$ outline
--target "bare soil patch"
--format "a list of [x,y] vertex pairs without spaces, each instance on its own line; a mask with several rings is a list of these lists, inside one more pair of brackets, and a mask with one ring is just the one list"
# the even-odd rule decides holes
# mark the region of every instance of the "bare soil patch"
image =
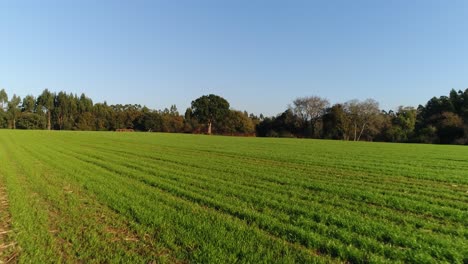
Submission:
[[13,238],[13,231],[11,225],[11,215],[9,209],[9,204],[6,189],[0,181],[0,263],[16,263],[19,255],[19,248]]

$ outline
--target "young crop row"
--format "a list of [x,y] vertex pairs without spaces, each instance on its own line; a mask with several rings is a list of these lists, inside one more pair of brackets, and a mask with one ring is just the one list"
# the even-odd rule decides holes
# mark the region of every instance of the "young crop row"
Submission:
[[[70,163],[63,163],[60,155],[46,153],[36,146],[33,151],[38,149],[36,158],[41,158],[56,169],[61,170],[63,175],[71,176],[82,184],[84,189],[96,193],[97,198],[109,205],[114,210],[131,219],[144,228],[147,234],[157,238],[157,242],[176,252],[176,258],[205,262],[217,260],[225,262],[231,262],[238,259],[253,262],[266,261],[280,258],[286,260],[298,260],[309,262],[316,258],[313,252],[295,245],[284,245],[285,242],[270,236],[253,227],[247,226],[238,220],[204,207],[194,205],[164,192],[160,192],[147,185],[95,167],[84,166],[75,160],[69,159]],[[68,182],[73,182],[72,178],[67,178]],[[65,171],[73,171],[70,175]],[[319,258],[327,260],[326,256]],[[195,217],[189,215],[196,213]],[[121,186],[126,186],[125,190]]]
[[[10,142],[2,148],[8,150],[8,161],[2,169],[2,174],[7,180],[13,206],[14,225],[18,242],[21,246],[20,253],[20,262],[40,262],[47,263],[52,260],[62,262],[104,262],[108,261],[117,262],[132,262],[145,260],[164,259],[164,254],[156,255],[161,252],[144,239],[138,232],[132,231],[128,224],[120,217],[94,201],[94,197],[90,197],[63,177],[63,171],[52,169],[29,152],[25,152]],[[136,239],[139,243],[134,243]]]
[[[283,174],[284,172],[295,175],[292,180],[303,177],[307,182],[311,176],[315,176],[314,179],[327,181],[339,179],[341,183],[349,183],[353,185],[365,186],[382,191],[398,190],[401,195],[410,196],[411,201],[418,197],[419,193],[423,195],[419,198],[426,199],[422,202],[427,202],[427,199],[431,199],[431,204],[438,201],[433,199],[441,198],[440,204],[446,205],[452,201],[461,202],[460,205],[464,205],[468,201],[468,197],[464,196],[460,196],[460,192],[453,189],[450,184],[444,185],[437,185],[432,181],[418,180],[414,180],[399,176],[393,170],[388,176],[369,171],[364,174],[358,171],[335,169],[332,165],[328,166],[315,166],[282,162],[275,162],[265,159],[246,159],[245,157],[219,154],[202,153],[192,150],[189,154],[186,149],[174,151],[171,154],[171,149],[160,149],[164,155],[159,156],[151,155],[151,146],[146,148],[140,148],[136,150],[116,148],[102,148],[97,150],[122,155],[133,155],[142,158],[149,158],[156,162],[160,161],[167,166],[172,163],[176,166],[184,166],[190,169],[194,168],[204,168],[208,170],[220,170],[233,173],[242,173],[243,176],[249,176],[258,177],[259,172],[276,172],[279,168]],[[201,163],[197,157],[201,154],[209,161]],[[278,182],[284,184],[286,181],[290,184],[291,176]],[[244,170],[239,170],[239,161],[241,161]],[[315,175],[309,175],[312,170]],[[385,181],[385,187],[381,182]],[[449,204],[452,207],[457,205]],[[95,144],[91,148],[96,148]],[[184,158],[183,162],[179,161]]]
[[[183,162],[167,159],[168,154],[164,153],[165,158],[151,158],[141,154],[137,160],[144,160],[149,163],[149,167],[143,168],[148,173],[154,173],[155,169],[174,169],[171,173],[184,171],[191,174],[195,169],[199,170],[201,174],[212,176],[212,180],[229,182],[235,181],[250,186],[261,188],[260,184],[269,184],[264,187],[268,190],[276,189],[275,183],[280,186],[279,191],[284,191],[283,187],[286,183],[288,187],[286,191],[292,194],[299,195],[308,189],[325,193],[323,194],[333,193],[329,183],[332,179],[331,175],[316,177],[313,178],[313,185],[310,184],[311,175],[305,174],[305,180],[299,183],[296,178],[300,178],[302,173],[294,171],[292,174],[289,170],[273,169],[264,169],[266,176],[261,176],[261,174],[256,174],[259,166],[249,167],[248,164],[242,163],[244,170],[234,169],[226,169],[229,165],[230,161],[226,160],[224,168],[220,169],[213,164],[209,164],[198,165],[194,162],[185,160]],[[362,195],[362,193],[366,194],[371,187],[373,192],[378,192],[386,196],[406,198],[406,201],[415,201],[423,204],[427,204],[430,197],[436,196],[430,203],[440,205],[441,209],[433,205],[435,209],[423,207],[422,211],[427,211],[431,212],[436,210],[453,209],[455,216],[461,213],[461,217],[455,220],[466,220],[463,214],[463,209],[466,203],[462,199],[466,197],[458,195],[453,197],[458,197],[461,199],[456,199],[451,197],[447,197],[443,200],[432,193],[417,196],[412,194],[414,191],[406,189],[404,185],[400,183],[400,187],[388,187],[387,182],[384,186],[375,183],[369,186],[364,183],[354,189],[359,201],[367,197]],[[120,159],[134,155],[137,153],[120,153],[116,150],[104,150],[106,155],[95,155],[95,149],[91,149],[87,155],[94,155],[96,159],[106,156],[121,163]],[[348,178],[341,178],[333,185],[338,185],[338,187],[346,188],[352,185],[358,185],[358,183],[348,180]],[[270,176],[273,174],[280,174],[274,179]],[[134,166],[133,161],[125,166]],[[283,177],[289,174],[291,174],[291,177]],[[326,198],[329,199],[333,198],[333,196]],[[362,177],[360,181],[365,181]],[[419,201],[420,197],[424,198]],[[372,197],[375,202],[375,197]],[[241,175],[244,177],[237,177]],[[361,188],[364,186],[368,188]]]
[[[225,204],[229,204],[230,205],[235,204],[236,201],[223,201],[220,203],[214,203],[210,201],[217,201],[222,197],[209,197],[213,199],[208,201],[207,201],[197,197],[194,198],[194,194],[190,195],[190,193],[187,197],[192,200],[194,199],[198,202],[205,203],[209,206],[215,207],[219,210],[222,209]],[[203,183],[201,183],[202,189],[198,191],[203,191],[209,194],[217,193],[221,193],[230,197],[229,191],[236,188],[233,186],[229,186],[223,190],[218,190],[212,191],[209,189],[207,189],[209,178],[203,180]],[[169,182],[168,185],[163,185],[164,189],[170,191],[174,191],[173,185],[177,185],[180,186],[185,179],[191,179],[197,175],[186,175],[180,178],[175,178],[175,182]],[[134,164],[125,164],[125,160],[119,160],[118,157],[112,157],[112,160],[119,161],[116,163],[124,165],[120,168],[114,168],[116,172],[118,171],[123,173],[127,167],[134,167]],[[161,187],[161,183],[143,179],[146,183]],[[99,156],[93,156],[91,162],[98,164],[97,160],[99,160]],[[237,215],[240,215],[244,220],[247,216],[243,215],[236,211],[230,213]],[[176,190],[176,194],[180,196],[185,194],[184,193]],[[274,213],[281,212],[286,208],[274,208],[279,209]],[[241,208],[249,206],[248,204],[242,204],[238,207]],[[176,174],[177,172],[173,171],[169,172],[168,176]],[[433,244],[433,238],[429,237],[426,239]],[[110,168],[107,167],[105,162],[100,164],[100,166]],[[263,226],[270,227],[273,225],[270,223]],[[144,164],[142,168],[152,165],[148,164]],[[388,240],[390,236],[388,234],[384,239]],[[407,243],[407,245],[415,244],[410,240],[408,240],[412,243]],[[256,201],[255,201],[256,204],[265,205]],[[193,182],[189,184],[191,187],[194,186]],[[235,193],[233,195],[238,197],[240,195]],[[287,212],[290,216],[292,212]],[[88,156],[93,154],[87,153]],[[149,172],[153,171],[150,168]],[[126,174],[130,175],[127,171]],[[138,171],[134,172],[138,174]],[[213,186],[219,186],[218,184]],[[454,241],[454,244],[458,242]],[[244,191],[240,193],[245,193]],[[199,193],[201,192],[194,192]],[[229,207],[228,210],[229,213]],[[136,177],[138,176],[133,176]],[[340,219],[342,218],[337,218]],[[297,241],[292,241],[295,242]]]
[[[463,149],[448,148],[438,174],[430,167],[424,172],[421,166],[438,157],[431,145],[425,160],[409,152],[402,153],[408,160],[395,160],[393,155],[406,145],[383,144],[376,150],[372,144],[318,141],[270,140],[154,134],[69,133],[24,132],[6,135],[1,148],[9,165],[1,170],[11,197],[31,197],[22,202],[16,201],[16,208],[25,210],[18,218],[16,229],[21,231],[36,214],[40,221],[31,223],[31,230],[37,228],[39,239],[17,236],[23,244],[23,259],[45,258],[59,251],[64,260],[90,260],[102,254],[121,261],[143,261],[246,262],[280,261],[285,262],[447,262],[454,263],[466,261],[468,233],[468,195],[467,172],[450,166]],[[43,254],[33,250],[36,244],[50,250]],[[80,221],[81,212],[87,221]]]

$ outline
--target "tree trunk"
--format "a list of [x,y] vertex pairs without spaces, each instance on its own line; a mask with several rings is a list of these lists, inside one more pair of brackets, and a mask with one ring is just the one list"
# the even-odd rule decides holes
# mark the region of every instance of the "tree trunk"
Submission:
[[310,123],[311,127],[311,138],[315,138],[315,134],[316,130],[315,125],[316,127],[316,121],[315,119],[311,119]]
[[17,119],[13,118],[13,129],[16,129],[16,120]]
[[364,123],[360,132],[360,133],[358,137],[358,141],[359,141],[362,135],[366,125],[366,123]]
[[48,130],[51,130],[51,115],[50,110],[47,111],[48,115],[48,127],[47,125]]
[[354,141],[357,141],[357,123],[355,123],[354,126]]
[[212,133],[212,123],[210,120],[208,123],[208,132],[207,130],[208,135],[211,135]]

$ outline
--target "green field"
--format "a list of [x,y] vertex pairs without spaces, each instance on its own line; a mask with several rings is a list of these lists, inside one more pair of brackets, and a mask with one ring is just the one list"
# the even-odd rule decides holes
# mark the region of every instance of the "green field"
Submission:
[[421,145],[284,139],[245,138],[145,133],[26,131],[4,131],[0,132],[0,261],[46,263],[52,262],[85,263],[119,262],[126,263],[248,263],[369,262],[468,263],[468,148],[459,146]]

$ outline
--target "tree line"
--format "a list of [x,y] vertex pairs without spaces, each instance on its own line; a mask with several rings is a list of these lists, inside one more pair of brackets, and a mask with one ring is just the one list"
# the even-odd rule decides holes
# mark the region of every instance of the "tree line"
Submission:
[[[213,133],[228,135],[255,135],[255,127],[260,120],[250,113],[230,109],[229,103],[221,97],[213,95],[201,97],[192,103],[192,107],[188,108],[183,115],[179,113],[177,107],[173,105],[163,110],[153,110],[137,104],[121,104],[109,105],[105,103],[93,103],[92,99],[83,94],[79,95],[63,92],[54,93],[46,89],[38,96],[28,95],[21,99],[17,94],[10,97],[3,88],[0,92],[0,128],[21,129],[77,130],[100,131],[113,131],[121,129],[141,131],[185,133],[204,133],[208,125],[212,126]],[[205,109],[206,104],[216,104]],[[212,99],[205,102],[201,101],[205,98]]]
[[396,111],[384,111],[379,108],[379,103],[372,99],[348,101],[331,105],[327,99],[318,96],[300,97],[294,100],[284,112],[272,117],[257,116],[251,113],[231,109],[228,101],[221,97],[213,94],[202,96],[194,100],[182,116],[175,105],[163,110],[155,110],[136,104],[122,104],[93,103],[92,99],[83,94],[79,95],[63,92],[54,93],[46,89],[38,96],[28,95],[22,99],[16,95],[9,97],[3,88],[0,92],[0,128],[25,129],[116,131],[120,129],[139,131],[185,133],[200,133],[228,135],[241,135],[265,137],[288,137],[369,141],[402,142],[456,144],[468,144],[468,89],[461,91],[451,90],[448,96],[433,97],[424,106],[420,104],[417,108],[400,106]]
[[464,91],[457,91],[452,89],[448,96],[433,97],[424,105],[420,105],[416,108],[407,106],[401,106],[395,111],[385,111],[380,109],[377,101],[369,99],[363,101],[355,100],[330,105],[328,100],[315,96],[298,98],[282,113],[275,117],[265,118],[258,124],[256,130],[257,136],[316,138],[327,139],[339,139],[343,140],[421,143],[456,144],[468,144],[468,88]]

